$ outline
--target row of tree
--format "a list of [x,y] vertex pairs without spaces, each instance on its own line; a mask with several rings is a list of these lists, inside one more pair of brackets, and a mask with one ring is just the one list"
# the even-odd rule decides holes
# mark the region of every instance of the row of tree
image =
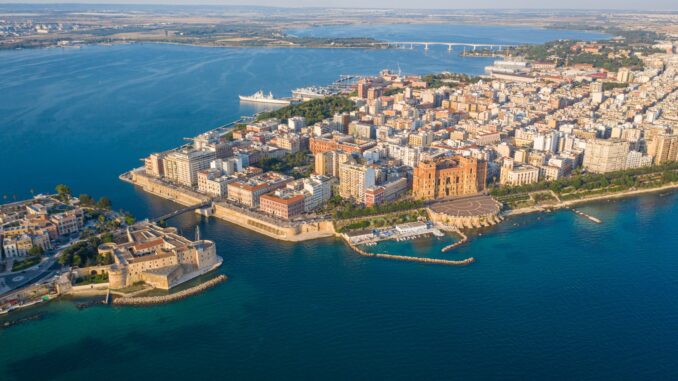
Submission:
[[491,195],[497,197],[543,190],[551,190],[560,194],[563,190],[574,191],[599,189],[614,185],[620,188],[628,188],[640,185],[640,177],[653,174],[660,175],[660,181],[665,182],[678,181],[678,175],[675,170],[678,170],[678,161],[666,164],[626,170],[601,174],[588,173],[580,174],[575,174],[569,177],[553,181],[543,181],[536,183],[517,186],[499,186],[494,188],[490,191]]
[[108,265],[113,263],[114,261],[111,255],[99,255],[97,248],[104,242],[101,238],[95,236],[83,241],[77,243],[63,250],[61,255],[58,260],[60,264],[69,266],[84,267],[99,265]]
[[424,202],[420,200],[404,199],[406,200],[401,200],[368,207],[357,206],[356,204],[349,202],[345,203],[342,207],[334,212],[334,217],[338,219],[348,219],[374,215],[377,215],[417,209],[424,207]]
[[[87,194],[80,194],[78,198],[81,206],[108,210],[112,209],[112,204],[109,198],[105,197],[101,197],[98,201],[89,195]],[[68,202],[72,196],[72,192],[70,187],[64,184],[58,184],[55,188],[57,198],[64,202]]]
[[275,158],[267,158],[260,160],[260,162],[254,165],[265,171],[274,171],[283,173],[289,175],[293,175],[296,177],[300,177],[300,175],[309,174],[309,170],[302,174],[294,171],[294,168],[305,167],[313,164],[309,151],[300,151],[293,154],[286,155],[279,159]]
[[304,117],[309,125],[323,120],[332,116],[337,113],[354,111],[356,108],[355,104],[348,97],[337,95],[335,96],[329,96],[287,106],[274,111],[264,112],[258,115],[257,120],[262,120],[272,118],[276,118],[284,121],[292,117],[297,116]]

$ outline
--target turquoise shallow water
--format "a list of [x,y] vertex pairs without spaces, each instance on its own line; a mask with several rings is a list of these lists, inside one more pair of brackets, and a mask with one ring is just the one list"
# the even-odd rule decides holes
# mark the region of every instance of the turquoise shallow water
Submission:
[[[45,319],[0,331],[0,377],[15,380],[53,379],[64,380],[89,379],[93,373],[103,380],[124,378],[133,368],[135,378],[178,380],[188,377],[254,379],[316,379],[432,378],[475,379],[673,379],[678,376],[676,319],[678,315],[676,276],[678,235],[678,195],[650,196],[580,207],[605,221],[599,226],[568,211],[513,218],[447,255],[460,258],[474,256],[478,262],[466,267],[435,266],[366,258],[356,255],[337,240],[321,240],[294,245],[267,240],[233,225],[211,220],[199,220],[204,235],[215,240],[226,262],[220,271],[230,276],[229,281],[203,294],[173,304],[148,308],[95,307],[80,311],[67,301],[58,301],[38,309],[46,312]],[[187,232],[198,217],[186,216],[174,222]]]
[[[190,235],[199,223],[204,236],[214,240],[225,261],[219,272],[229,275],[229,281],[203,294],[176,303],[148,308],[115,308],[99,306],[79,311],[70,300],[61,300],[16,315],[44,312],[45,318],[0,331],[0,380],[241,379],[565,379],[674,379],[678,377],[677,302],[678,195],[642,197],[580,207],[605,221],[600,226],[567,211],[518,217],[474,237],[470,243],[441,256],[455,258],[475,257],[478,261],[469,267],[443,267],[359,257],[334,238],[296,244],[272,241],[228,223],[186,215],[170,221]],[[155,45],[132,45],[62,50],[0,52],[0,194],[27,196],[30,189],[49,191],[57,182],[69,183],[76,192],[111,196],[113,203],[142,217],[158,215],[177,206],[140,192],[116,179],[119,173],[139,163],[138,159],[152,151],[176,146],[181,139],[254,110],[237,105],[237,94],[263,89],[282,95],[294,87],[333,81],[339,73],[372,72],[399,62],[404,71],[458,70],[477,74],[488,61],[449,56],[446,51],[386,51],[286,49],[260,50],[218,49]],[[441,243],[412,241],[388,248],[423,255],[437,252]],[[512,29],[503,30],[508,39]]]

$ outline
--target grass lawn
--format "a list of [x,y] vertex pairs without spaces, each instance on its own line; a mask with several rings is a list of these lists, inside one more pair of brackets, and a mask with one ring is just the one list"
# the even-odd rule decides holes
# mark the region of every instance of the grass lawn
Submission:
[[41,260],[41,257],[37,256],[35,257],[30,257],[24,260],[20,261],[16,261],[13,263],[12,270],[14,272],[23,270],[38,264]]

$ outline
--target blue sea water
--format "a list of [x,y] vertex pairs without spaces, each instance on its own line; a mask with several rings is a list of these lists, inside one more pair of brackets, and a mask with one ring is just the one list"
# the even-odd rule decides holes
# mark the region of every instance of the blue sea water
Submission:
[[[410,241],[387,249],[459,259],[474,256],[477,262],[467,267],[446,267],[360,257],[335,238],[294,244],[267,239],[233,224],[187,215],[169,221],[190,236],[198,223],[204,236],[215,241],[225,264],[217,271],[228,275],[230,280],[200,295],[171,304],[142,308],[117,308],[101,306],[78,310],[70,300],[62,299],[12,316],[45,312],[44,319],[0,330],[0,380],[241,379],[538,379],[564,380],[631,379],[678,379],[677,279],[678,195],[668,193],[593,204],[579,208],[605,221],[597,225],[568,211],[514,217],[499,226],[473,234],[471,241],[446,254],[436,253],[443,243]],[[117,175],[133,166],[147,153],[175,146],[184,138],[254,111],[237,103],[237,94],[266,89],[283,96],[293,87],[330,82],[342,73],[370,73],[398,62],[407,73],[452,70],[477,73],[489,62],[483,59],[464,59],[435,48],[428,52],[303,49],[216,49],[162,45],[129,45],[5,52],[0,52],[0,194],[23,196],[51,190],[57,182],[70,184],[74,191],[113,198],[114,206],[130,210],[141,217],[157,215],[177,206],[144,193],[117,180]],[[513,29],[504,27],[502,35],[509,39]]]

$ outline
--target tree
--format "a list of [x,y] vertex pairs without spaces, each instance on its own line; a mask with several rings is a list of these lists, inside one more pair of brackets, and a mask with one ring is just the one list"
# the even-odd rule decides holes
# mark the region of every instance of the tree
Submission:
[[114,238],[112,233],[110,232],[106,232],[101,235],[101,240],[104,244],[105,243],[113,242]]
[[136,221],[135,217],[130,213],[129,212],[125,212],[124,220],[126,225],[133,225]]
[[83,206],[92,206],[96,203],[95,202],[94,198],[93,198],[87,194],[80,194],[79,197],[80,204]]
[[106,197],[101,197],[97,203],[97,208],[102,209],[106,209],[110,210],[112,208],[112,204],[110,200]]
[[28,255],[31,256],[41,256],[44,252],[43,248],[39,246],[34,246],[28,251]]
[[65,202],[66,201],[70,198],[71,194],[71,190],[70,189],[67,185],[63,184],[58,184],[55,189],[59,198],[63,201]]

